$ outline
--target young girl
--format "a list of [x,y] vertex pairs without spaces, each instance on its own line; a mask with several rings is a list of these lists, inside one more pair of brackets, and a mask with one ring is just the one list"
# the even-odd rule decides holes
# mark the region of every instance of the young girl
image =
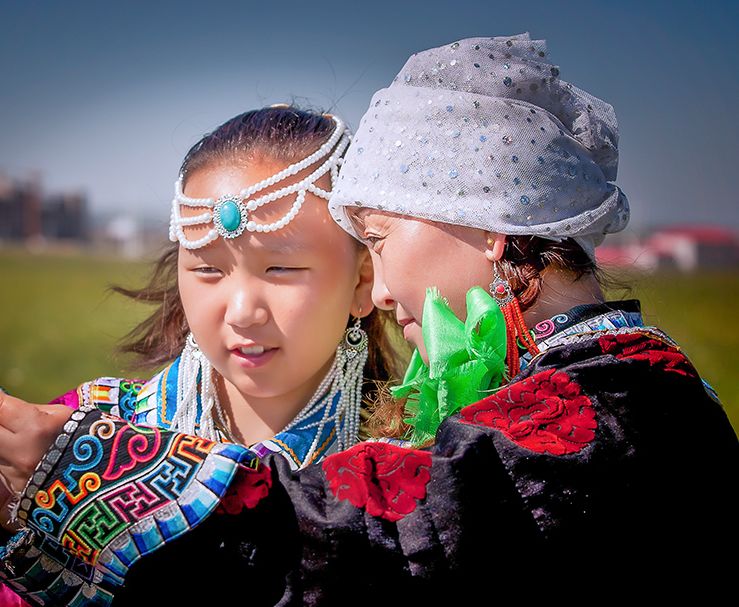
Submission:
[[[170,238],[178,244],[160,258],[149,286],[139,291],[118,290],[135,298],[160,304],[154,314],[133,332],[128,349],[139,354],[145,366],[169,363],[148,382],[104,377],[84,384],[58,400],[76,409],[95,407],[136,423],[221,442],[247,446],[236,458],[241,464],[257,467],[257,459],[274,452],[285,458],[291,469],[299,469],[358,442],[363,395],[389,378],[392,362],[380,315],[374,311],[370,296],[372,272],[367,250],[337,227],[331,220],[325,204],[350,137],[338,117],[318,115],[283,106],[249,112],[233,118],[202,139],[185,156],[172,203]],[[72,498],[57,522],[68,538],[81,514],[76,499]],[[72,411],[51,408],[26,410],[41,422],[68,418]],[[14,448],[13,420],[7,426],[2,448],[8,452]],[[90,494],[107,492],[105,480],[120,482],[122,474],[108,474]],[[143,513],[118,512],[119,523],[132,519],[142,524]],[[16,491],[23,488],[11,472],[4,475]],[[106,544],[97,542],[96,552],[104,552]],[[155,459],[153,444],[145,459]],[[168,487],[167,492],[178,494],[180,487]],[[88,548],[96,542],[77,540]],[[207,444],[190,438],[190,445]]]
[[[645,578],[664,595],[680,574],[679,589],[698,577],[700,564],[715,563],[716,542],[730,550],[736,530],[733,509],[739,445],[718,400],[679,348],[658,328],[645,326],[636,300],[603,302],[593,252],[607,233],[623,228],[628,218],[627,201],[616,185],[617,129],[610,106],[559,79],[559,68],[546,60],[546,44],[521,36],[464,40],[413,55],[392,84],[375,95],[349,152],[330,205],[336,221],[371,245],[375,270],[374,303],[395,313],[407,339],[419,348],[400,392],[408,400],[403,420],[413,432],[414,446],[367,441],[296,472],[275,457],[269,491],[240,481],[241,492],[260,504],[233,517],[213,517],[182,539],[183,551],[170,544],[144,560],[127,577],[123,603],[157,584],[160,576],[192,565],[193,555],[206,554],[213,565],[198,571],[209,587],[246,598],[257,592],[264,605],[321,605],[399,603],[442,605],[451,594],[457,603],[489,604],[504,597],[600,596]],[[209,596],[196,584],[166,588],[170,601]],[[74,441],[87,435],[75,430]]]

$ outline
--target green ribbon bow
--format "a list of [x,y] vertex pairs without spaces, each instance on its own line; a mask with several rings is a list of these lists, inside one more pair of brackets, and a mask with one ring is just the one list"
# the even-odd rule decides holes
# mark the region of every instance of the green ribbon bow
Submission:
[[416,446],[434,438],[442,421],[466,405],[479,401],[501,385],[505,368],[506,344],[506,328],[502,313],[496,302],[483,288],[475,286],[466,294],[467,318],[464,323],[454,315],[448,304],[435,287],[427,289],[423,311],[422,330],[429,361],[428,367],[423,361],[418,351],[414,352],[402,384],[391,389],[395,398],[406,398],[405,412],[409,416],[404,420],[414,429],[410,441]]

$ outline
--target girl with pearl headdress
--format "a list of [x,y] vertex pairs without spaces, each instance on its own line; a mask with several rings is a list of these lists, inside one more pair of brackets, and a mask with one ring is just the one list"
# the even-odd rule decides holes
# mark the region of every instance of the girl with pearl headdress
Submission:
[[[402,385],[394,390],[400,404],[381,405],[375,417],[386,437],[360,444],[294,473],[282,460],[274,460],[270,491],[255,489],[248,477],[237,485],[241,496],[260,504],[233,519],[213,519],[209,532],[189,532],[186,546],[205,552],[220,568],[207,570],[212,587],[247,588],[269,604],[365,604],[386,601],[436,604],[450,594],[490,599],[513,587],[519,596],[562,588],[580,592],[594,582],[607,590],[635,579],[619,574],[648,571],[653,583],[660,573],[650,566],[656,561],[672,576],[696,555],[707,564],[716,538],[735,537],[732,507],[739,445],[717,397],[673,340],[658,328],[645,325],[637,300],[603,301],[593,252],[608,233],[622,229],[628,220],[628,201],[615,183],[618,132],[612,107],[559,78],[559,68],[548,61],[545,43],[525,35],[464,40],[413,55],[390,86],[375,94],[347,155],[329,206],[336,223],[369,245],[375,270],[374,305],[394,312],[406,338],[417,347]],[[156,581],[165,557],[158,561],[143,559],[136,575],[127,577],[131,594]],[[167,568],[187,567],[193,554],[164,546]],[[185,599],[199,589],[166,589],[170,597]]]
[[[248,476],[251,484],[264,490],[269,484],[268,468],[260,463],[272,455],[283,458],[294,471],[356,444],[366,433],[361,415],[368,395],[389,378],[395,358],[385,333],[383,313],[374,311],[370,296],[372,269],[366,249],[332,222],[326,204],[351,135],[340,118],[277,105],[238,115],[198,141],[183,161],[171,208],[170,238],[173,243],[158,262],[149,286],[140,290],[116,289],[135,299],[159,304],[153,315],[133,331],[127,349],[139,355],[143,368],[165,367],[147,382],[106,376],[85,383],[56,401],[68,406],[33,406],[0,393],[0,476],[7,528],[19,532],[5,539],[3,576],[16,579],[10,584],[32,603],[45,591],[44,602],[73,600],[109,601],[131,565],[142,556],[204,521],[217,507],[233,513],[248,503],[226,492],[235,477]],[[45,458],[30,473],[18,459],[35,450]],[[53,551],[72,541],[77,560],[59,561]],[[48,577],[31,574],[39,560],[53,562]],[[47,588],[63,571],[63,582]]]

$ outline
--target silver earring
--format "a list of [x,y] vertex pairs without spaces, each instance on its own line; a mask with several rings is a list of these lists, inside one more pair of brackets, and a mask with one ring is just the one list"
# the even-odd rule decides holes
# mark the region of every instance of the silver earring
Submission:
[[368,356],[368,335],[361,327],[361,319],[356,317],[353,325],[346,330],[343,340],[337,350],[337,368],[343,413],[341,417],[342,423],[337,425],[337,436],[339,450],[347,449],[358,442],[358,438],[364,369]]
[[368,335],[361,327],[361,319],[356,316],[353,326],[347,329],[344,336],[344,340],[343,344],[346,350],[346,354],[349,359],[351,359],[367,349],[368,341]]
[[[358,442],[358,436],[364,369],[368,354],[368,336],[361,326],[361,320],[356,318],[353,325],[346,330],[343,338],[337,347],[333,365],[306,406],[283,430],[283,433],[315,413],[318,407],[323,407],[324,413],[317,426],[315,437],[304,459],[305,465],[311,462],[315,453],[319,446],[318,441],[322,437],[325,424],[333,421],[336,432],[336,442],[338,452],[349,448]],[[331,403],[335,402],[336,406],[332,413]]]

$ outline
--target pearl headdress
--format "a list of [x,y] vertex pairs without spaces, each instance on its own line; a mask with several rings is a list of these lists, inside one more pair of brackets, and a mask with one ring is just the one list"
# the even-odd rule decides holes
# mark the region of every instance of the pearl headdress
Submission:
[[412,55],[390,86],[375,93],[354,137],[328,207],[336,221],[352,235],[357,236],[345,212],[347,206],[361,206],[439,222],[475,227],[509,235],[535,235],[557,241],[572,236],[590,256],[607,234],[624,229],[630,216],[627,198],[615,184],[618,161],[618,126],[612,106],[559,78],[560,68],[548,61],[546,43],[521,34],[517,36],[467,39]]
[[[219,235],[228,240],[243,234],[244,229],[250,232],[272,232],[285,227],[297,214],[305,199],[306,191],[328,200],[331,193],[318,187],[314,182],[330,171],[332,190],[335,185],[343,154],[349,144],[351,138],[349,130],[337,116],[331,116],[336,126],[330,138],[313,153],[272,176],[242,190],[236,195],[228,195],[215,200],[211,198],[191,198],[184,195],[182,174],[175,183],[175,195],[172,202],[169,237],[172,242],[179,241],[182,246],[188,249],[200,248],[215,240]],[[262,224],[249,219],[249,213],[269,203],[294,193],[298,193],[291,207],[283,217],[271,223]],[[302,180],[264,195],[253,197],[257,193],[298,173],[327,156],[326,160],[315,170]],[[183,226],[207,225],[213,223],[213,228],[201,238],[190,240],[184,234]],[[206,211],[198,215],[182,217],[180,210],[181,206],[206,207]]]

